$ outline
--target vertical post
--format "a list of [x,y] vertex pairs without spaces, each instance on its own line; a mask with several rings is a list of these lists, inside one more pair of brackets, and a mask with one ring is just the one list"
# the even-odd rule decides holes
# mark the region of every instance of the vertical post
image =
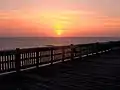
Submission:
[[21,49],[17,48],[16,49],[15,62],[16,72],[19,73],[20,71],[20,66],[21,68],[20,63],[20,50]]
[[82,51],[80,45],[79,48],[79,59],[82,59]]
[[95,51],[98,56],[100,54],[98,53],[100,49],[100,46],[98,42],[97,42],[95,46]]
[[75,59],[74,58],[74,45],[72,43],[70,47],[71,49],[71,60]]
[[39,49],[37,47],[36,52],[36,68],[39,68]]
[[51,47],[50,51],[51,49],[51,65],[53,65],[53,49]]
[[65,51],[63,46],[62,48],[62,62],[64,62],[65,56]]
[[[105,45],[103,45],[102,49],[103,47],[102,52],[102,53],[105,53],[107,49],[106,47],[106,43]],[[103,51],[104,51],[105,52],[103,52]]]
[[89,55],[88,56],[89,53],[89,45],[86,45],[86,52],[87,58]]
[[1,66],[2,62],[1,64],[2,60],[2,55],[0,55],[0,73],[2,71]]
[[92,48],[92,53],[97,53],[96,47],[97,48],[96,44],[95,42]]

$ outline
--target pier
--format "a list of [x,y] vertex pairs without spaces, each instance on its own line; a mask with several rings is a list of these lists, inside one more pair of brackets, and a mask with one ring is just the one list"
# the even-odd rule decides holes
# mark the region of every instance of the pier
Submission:
[[120,86],[120,71],[119,73],[120,67],[120,54],[119,56],[120,50],[120,42],[118,41],[110,41],[112,42],[92,43],[88,44],[72,45],[73,44],[66,46],[51,46],[47,47],[27,48],[23,49],[17,48],[16,50],[0,51],[0,75],[1,73],[0,80],[0,88],[4,90],[70,90],[68,89],[77,90],[93,90],[110,89],[114,90]]

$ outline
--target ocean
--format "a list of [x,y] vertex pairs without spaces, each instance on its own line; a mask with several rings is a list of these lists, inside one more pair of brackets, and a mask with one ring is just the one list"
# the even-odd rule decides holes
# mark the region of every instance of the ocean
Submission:
[[78,44],[85,44],[89,43],[102,42],[112,41],[116,41],[120,40],[120,37],[9,37],[11,38],[5,37],[1,37],[0,40],[0,50],[9,50],[17,48],[26,48],[39,47],[43,47],[49,45],[61,46],[62,45]]

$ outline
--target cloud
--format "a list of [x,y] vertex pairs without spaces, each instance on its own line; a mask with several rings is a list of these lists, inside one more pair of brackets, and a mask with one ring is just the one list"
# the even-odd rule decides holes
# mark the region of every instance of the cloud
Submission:
[[8,11],[0,11],[0,33],[5,35],[5,32],[7,36],[8,34],[7,33],[11,33],[11,35],[19,35],[17,34],[24,35],[32,35],[32,33],[35,35],[37,35],[37,33],[44,33],[48,34],[48,31],[52,32],[54,25],[59,24],[63,27],[64,30],[66,30],[66,34],[68,32],[72,34],[72,33],[76,35],[86,34],[87,35],[95,35],[93,34],[99,35],[97,34],[104,35],[118,35],[118,33],[120,29],[120,17],[112,17],[105,15],[104,14],[104,13],[92,11],[93,10],[65,10],[67,9],[60,11],[62,10],[47,10],[43,11],[39,10],[35,10],[31,8],[24,9],[22,8],[23,9]]

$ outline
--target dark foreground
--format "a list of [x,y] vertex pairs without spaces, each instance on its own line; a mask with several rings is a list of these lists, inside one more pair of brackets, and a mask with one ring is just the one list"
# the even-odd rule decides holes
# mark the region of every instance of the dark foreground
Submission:
[[0,76],[0,90],[120,90],[120,50],[117,50],[106,53],[102,55],[88,58],[84,58],[83,60],[77,60],[69,62],[62,63],[56,64],[52,66],[39,68],[39,70],[33,70],[22,72],[21,72],[20,76],[17,76],[15,73],[13,74],[8,75],[4,76]]

